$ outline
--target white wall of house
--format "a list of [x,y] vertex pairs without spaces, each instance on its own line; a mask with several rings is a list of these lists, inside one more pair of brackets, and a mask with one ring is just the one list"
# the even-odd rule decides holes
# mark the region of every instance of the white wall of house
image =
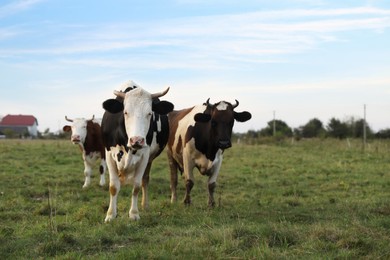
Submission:
[[32,126],[28,126],[28,129],[30,136],[35,137],[39,136],[38,135],[38,131],[36,121]]

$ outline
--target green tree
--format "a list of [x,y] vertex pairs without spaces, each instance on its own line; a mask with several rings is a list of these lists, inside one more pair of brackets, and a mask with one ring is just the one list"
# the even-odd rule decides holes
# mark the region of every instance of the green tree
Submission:
[[348,123],[342,122],[338,119],[334,118],[331,118],[327,126],[327,131],[329,136],[341,139],[345,138],[349,136],[350,136],[350,129],[347,124]]
[[386,128],[388,129],[383,129],[378,131],[375,135],[376,138],[380,138],[385,139],[390,138],[390,128]]
[[310,120],[309,121],[309,122],[303,126],[300,127],[300,129],[302,137],[308,138],[324,136],[325,134],[325,130],[323,126],[323,124],[319,119],[315,118],[314,118]]
[[[283,136],[291,137],[293,133],[292,129],[283,121],[281,120],[275,120],[275,127],[276,135],[278,136],[282,135]],[[264,128],[260,130],[260,135],[263,136],[273,136],[273,130],[274,120],[272,120],[267,123],[267,127]]]
[[[353,122],[353,124],[349,127],[351,127],[352,137],[357,138],[362,138],[364,135],[364,119],[360,119],[358,120]],[[369,137],[373,135],[373,132],[367,123],[366,126],[366,136]]]

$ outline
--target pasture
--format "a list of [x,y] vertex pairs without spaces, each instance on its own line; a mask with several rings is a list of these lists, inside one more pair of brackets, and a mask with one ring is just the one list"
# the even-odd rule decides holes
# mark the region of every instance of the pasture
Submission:
[[[171,206],[167,157],[165,152],[155,161],[151,171],[150,194],[150,210],[140,212],[141,221],[131,222],[128,217],[130,202],[131,186],[122,187],[118,200],[118,217],[112,222],[105,225],[104,220],[109,201],[108,187],[99,187],[97,166],[95,167],[90,188],[83,189],[83,166],[79,149],[67,140],[0,140],[0,259],[135,259],[233,259],[348,258],[390,258],[390,142],[372,141],[366,151],[362,152],[360,140],[344,141],[325,139],[262,145],[236,145],[226,151],[216,191],[217,206],[212,210],[207,207],[206,178],[195,172],[195,185],[192,192],[192,206],[186,207],[180,202]],[[180,201],[184,194],[184,184],[179,181],[178,194]]]

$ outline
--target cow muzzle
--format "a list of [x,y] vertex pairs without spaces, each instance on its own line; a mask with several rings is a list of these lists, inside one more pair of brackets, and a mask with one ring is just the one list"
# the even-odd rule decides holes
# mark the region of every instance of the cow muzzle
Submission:
[[227,149],[231,147],[232,145],[230,140],[219,140],[218,143],[218,147],[221,149]]
[[129,140],[128,146],[132,149],[136,150],[141,149],[145,146],[145,138],[137,136],[135,137],[131,137]]
[[72,135],[71,137],[71,141],[75,144],[76,144],[80,143],[81,139],[80,141],[80,136],[78,135]]

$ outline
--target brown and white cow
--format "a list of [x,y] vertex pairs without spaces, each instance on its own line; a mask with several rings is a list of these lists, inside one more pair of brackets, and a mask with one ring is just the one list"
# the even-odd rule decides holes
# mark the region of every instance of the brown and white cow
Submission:
[[111,222],[117,215],[117,199],[121,186],[130,182],[133,186],[129,216],[133,220],[139,220],[138,197],[142,184],[142,207],[148,208],[148,198],[147,191],[149,179],[149,174],[152,162],[162,151],[168,142],[169,128],[167,114],[173,110],[173,104],[167,101],[160,101],[158,98],[163,96],[168,92],[169,88],[162,92],[152,94],[144,90],[132,81],[128,81],[122,85],[122,91],[115,91],[116,98],[107,100],[102,104],[105,111],[102,121],[102,128],[103,140],[106,151],[107,164],[110,178],[109,188],[110,194],[110,203],[106,215],[105,222]]
[[217,179],[223,159],[223,151],[231,147],[231,137],[234,121],[245,122],[251,118],[250,112],[237,112],[233,110],[239,105],[238,101],[233,105],[225,101],[222,101],[215,104],[209,104],[209,98],[205,104],[186,109],[171,112],[168,116],[170,125],[170,134],[168,144],[168,155],[171,177],[171,203],[175,202],[177,198],[176,188],[178,180],[177,173],[178,168],[184,175],[186,186],[186,190],[184,202],[188,206],[191,202],[190,192],[194,184],[193,170],[196,166],[202,175],[208,176],[208,189],[209,195],[208,204],[212,207],[215,205],[214,194]]
[[94,121],[94,116],[90,119],[81,118],[69,119],[66,115],[65,117],[66,120],[72,123],[71,125],[66,125],[62,128],[64,132],[71,132],[71,142],[76,145],[78,145],[81,151],[84,164],[84,169],[85,181],[82,187],[85,188],[89,186],[91,181],[92,169],[97,160],[101,158],[99,170],[100,174],[100,186],[105,185],[105,173],[107,168],[105,158],[105,153],[103,144],[102,140],[101,129],[100,124],[96,121]]

